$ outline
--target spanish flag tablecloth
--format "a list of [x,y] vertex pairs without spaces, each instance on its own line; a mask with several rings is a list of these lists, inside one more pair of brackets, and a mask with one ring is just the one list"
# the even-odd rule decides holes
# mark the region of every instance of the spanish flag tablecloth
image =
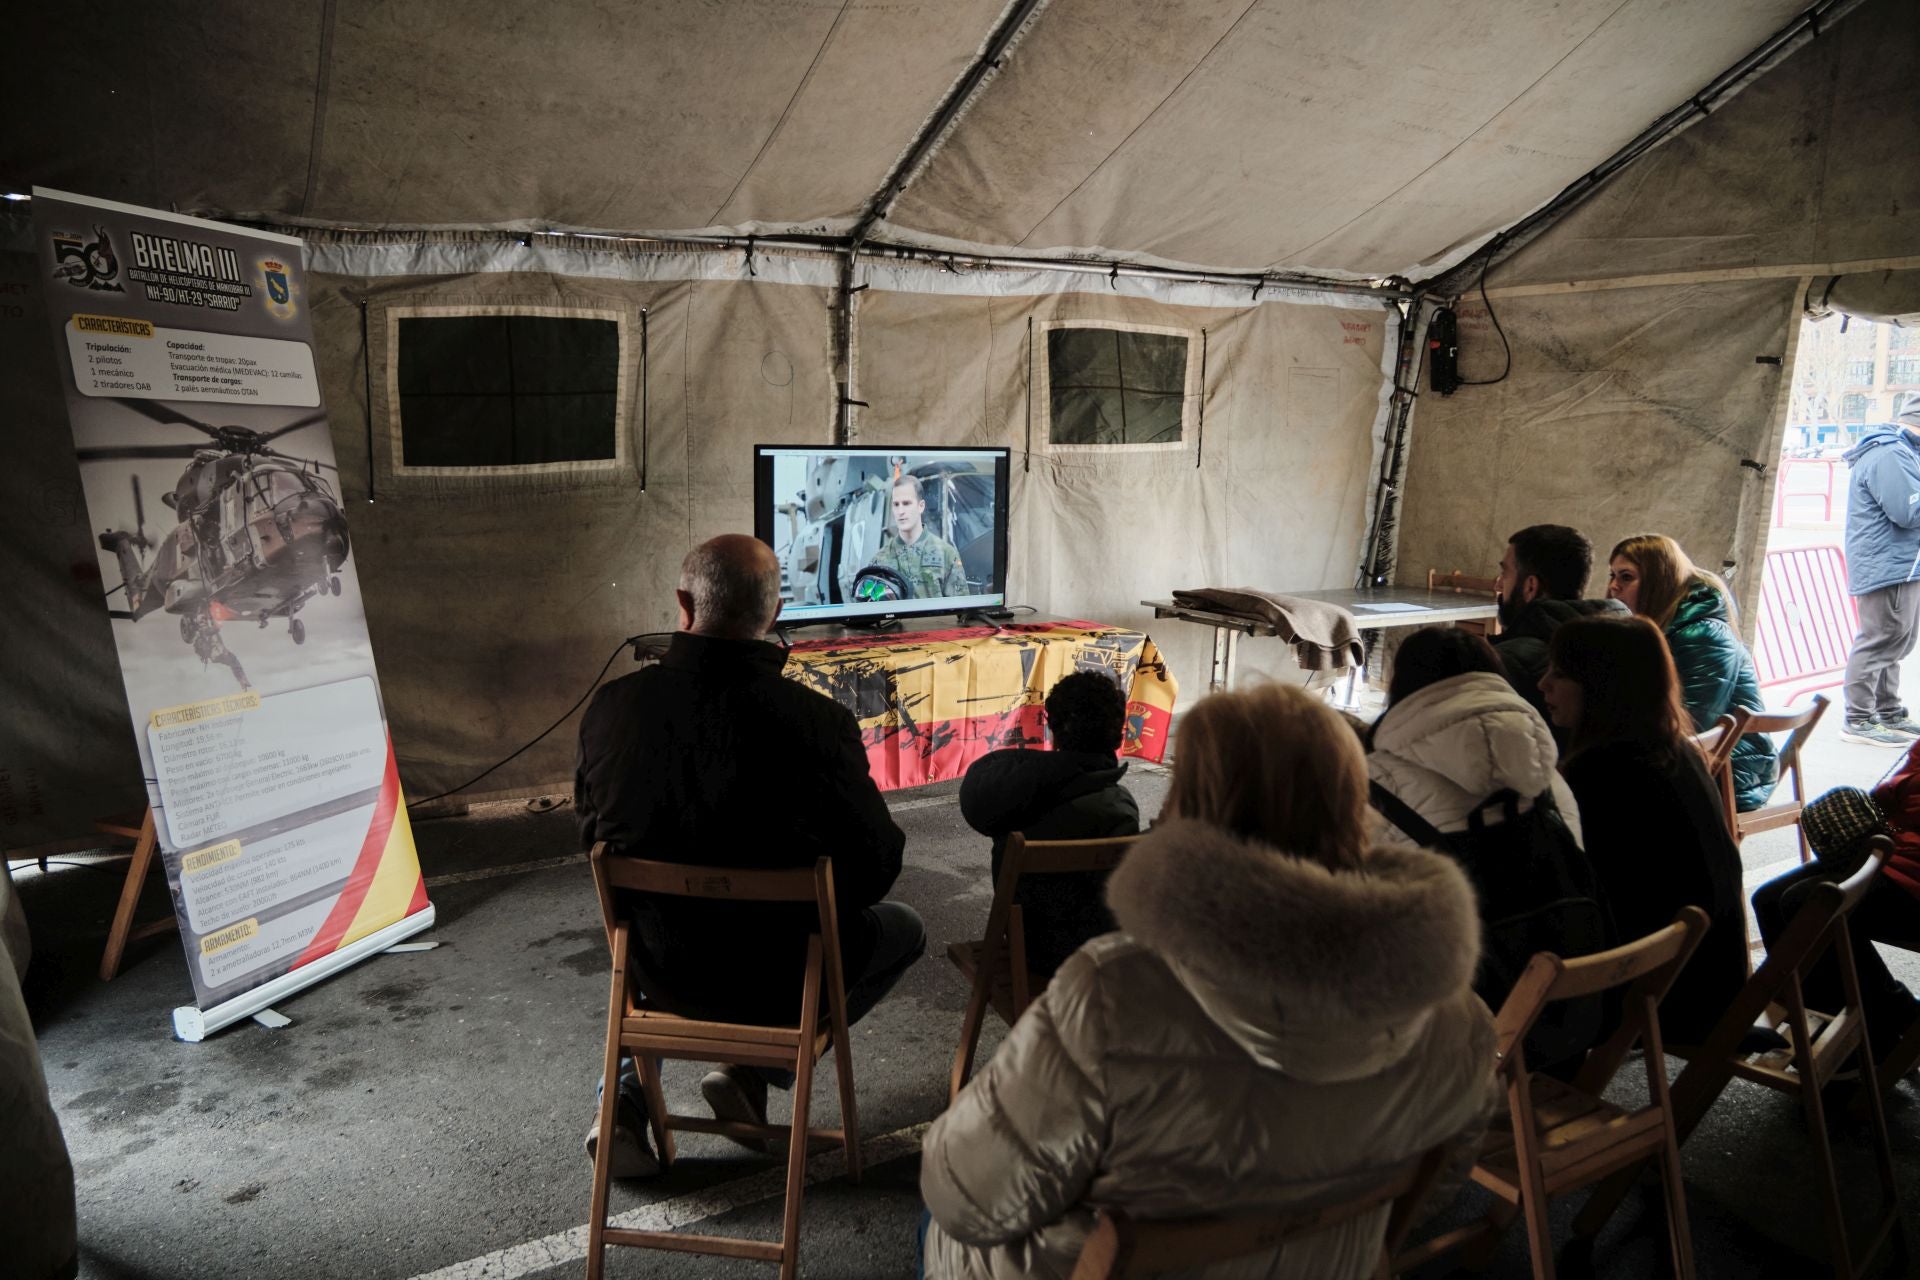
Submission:
[[1046,747],[1041,704],[1056,681],[1074,671],[1097,670],[1110,674],[1129,692],[1123,756],[1158,762],[1164,758],[1178,686],[1156,647],[1145,633],[1078,620],[957,628],[900,635],[805,641],[792,646],[785,674],[847,706],[858,721],[874,781],[886,791],[960,777],[974,760],[995,749],[1013,746]]

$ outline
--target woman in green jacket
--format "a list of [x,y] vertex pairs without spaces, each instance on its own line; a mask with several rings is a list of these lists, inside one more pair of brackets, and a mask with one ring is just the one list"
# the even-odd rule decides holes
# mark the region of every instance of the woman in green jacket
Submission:
[[[1733,604],[1721,579],[1695,566],[1674,539],[1663,535],[1637,535],[1620,542],[1611,552],[1607,594],[1662,629],[1682,685],[1683,700],[1697,732],[1706,729],[1722,715],[1739,708],[1757,712],[1764,707],[1752,657],[1733,627]],[[1766,736],[1748,733],[1736,744],[1730,761],[1736,810],[1743,812],[1763,806],[1777,782],[1777,756]]]

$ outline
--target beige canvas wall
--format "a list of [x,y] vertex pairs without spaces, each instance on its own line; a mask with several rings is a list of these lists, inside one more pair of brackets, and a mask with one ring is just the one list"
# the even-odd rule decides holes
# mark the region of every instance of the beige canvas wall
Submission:
[[[1780,399],[1807,280],[1819,265],[1909,260],[1920,248],[1920,111],[1911,71],[1920,55],[1920,21],[1910,0],[1869,0],[1708,116],[1613,176],[1597,192],[1488,272],[1493,306],[1513,346],[1512,375],[1496,387],[1466,387],[1449,399],[1424,390],[1412,416],[1410,459],[1397,562],[1400,581],[1417,580],[1428,567],[1490,567],[1513,529],[1547,520],[1577,525],[1604,551],[1623,535],[1647,531],[1671,533],[1706,567],[1734,566],[1736,587],[1751,623],[1784,404]],[[1499,373],[1502,349],[1468,276],[1459,278],[1463,375],[1481,379]]]
[[[1391,310],[1274,304],[1229,308],[1174,306],[1095,288],[1082,292],[994,298],[879,292],[862,295],[859,357],[862,440],[1007,444],[1016,450],[1010,596],[1047,612],[1145,628],[1169,657],[1186,705],[1204,693],[1212,633],[1187,623],[1155,620],[1139,602],[1188,586],[1248,584],[1278,590],[1350,585],[1355,574],[1371,488],[1372,434],[1382,386],[1380,366]],[[1043,336],[1048,321],[1120,321],[1184,331],[1205,345],[1204,409],[1175,451],[1085,451],[1051,446],[1036,411],[1032,453],[1026,454],[1029,332]],[[1243,671],[1295,676],[1292,660],[1278,643],[1255,641],[1242,647]]]
[[[1597,562],[1622,537],[1645,531],[1673,535],[1704,568],[1734,570],[1734,584],[1749,614],[1757,581],[1756,513],[1764,526],[1780,419],[1780,390],[1800,293],[1797,280],[1632,289],[1505,299],[1494,304],[1513,348],[1513,371],[1498,385],[1463,388],[1448,399],[1423,390],[1414,420],[1400,536],[1399,581],[1418,582],[1429,567],[1493,573],[1509,533],[1534,522],[1569,523],[1595,543]],[[1462,371],[1469,377],[1490,377],[1499,372],[1499,344],[1478,301],[1461,307],[1462,344],[1473,355]],[[1599,595],[1604,583],[1603,562],[1589,591]]]
[[[678,564],[693,542],[721,531],[751,529],[751,444],[825,439],[831,398],[827,291],[792,286],[697,282],[654,283],[515,273],[385,279],[317,277],[316,333],[344,491],[352,497],[356,557],[403,780],[416,798],[453,787],[546,728],[580,696],[623,636],[671,628]],[[636,372],[627,425],[631,468],[616,476],[436,477],[423,483],[393,474],[382,309],[505,302],[646,313],[644,492],[640,487],[641,381]],[[575,741],[570,724],[473,789],[477,796],[570,781]],[[368,503],[365,375],[358,304],[367,301],[373,363],[374,500]],[[632,670],[631,657],[621,655],[608,675]]]
[[[421,236],[379,260],[419,263],[409,275],[317,272],[310,278],[317,352],[363,598],[403,781],[413,800],[456,786],[547,728],[585,691],[622,638],[673,626],[672,588],[685,550],[711,534],[752,529],[752,445],[830,441],[836,412],[829,286],[736,278],[631,279],[632,257],[580,260],[612,272],[602,277],[545,270],[435,272],[461,255],[456,238]],[[1010,597],[1043,612],[1144,628],[1160,643],[1190,701],[1204,693],[1210,633],[1152,617],[1139,602],[1187,585],[1242,584],[1294,589],[1348,584],[1356,569],[1369,497],[1383,352],[1398,313],[1383,306],[1304,305],[1205,290],[1213,306],[1175,305],[1111,289],[1102,277],[992,279],[1009,294],[901,292],[901,284],[956,288],[948,272],[892,269],[859,303],[856,442],[871,444],[1005,445],[1013,449]],[[632,332],[645,314],[644,395],[638,346],[630,346],[624,467],[591,474],[420,476],[399,469],[391,403],[390,321],[416,307],[503,305],[619,313]],[[8,695],[21,712],[0,735],[0,768],[25,768],[73,803],[7,838],[16,847],[83,831],[102,797],[137,805],[140,791],[98,583],[69,582],[74,567],[96,564],[38,312],[19,323],[17,401],[28,407],[28,468],[6,468],[4,513],[31,612],[13,614]],[[1206,359],[1182,445],[1170,451],[1077,451],[1049,446],[1039,419],[1028,451],[1029,331],[1071,320],[1146,325],[1184,332]],[[571,722],[464,795],[525,794],[570,782],[575,737]],[[1270,641],[1245,647],[1245,670],[1294,674],[1287,651]],[[632,669],[623,653],[608,674]]]

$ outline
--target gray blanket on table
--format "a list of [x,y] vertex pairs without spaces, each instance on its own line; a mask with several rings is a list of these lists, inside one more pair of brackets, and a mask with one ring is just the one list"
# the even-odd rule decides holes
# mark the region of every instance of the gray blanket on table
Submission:
[[1355,619],[1347,610],[1325,602],[1245,588],[1214,587],[1173,591],[1174,602],[1186,607],[1244,617],[1272,626],[1280,638],[1292,643],[1298,664],[1307,671],[1335,671],[1363,665],[1364,652]]

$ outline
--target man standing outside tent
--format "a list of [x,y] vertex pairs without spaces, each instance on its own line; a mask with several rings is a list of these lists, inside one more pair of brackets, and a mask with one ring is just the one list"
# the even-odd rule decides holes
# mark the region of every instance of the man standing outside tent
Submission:
[[[902,903],[881,901],[900,872],[905,839],[871,778],[857,723],[845,707],[781,675],[787,652],[763,639],[780,611],[780,565],[769,546],[741,534],[708,540],[686,556],[676,594],[680,625],[660,663],[601,687],[582,720],[575,798],[583,847],[605,840],[615,852],[661,861],[760,869],[811,868],[822,855],[832,858],[849,1023],[871,1009],[926,949],[919,915]],[[818,927],[811,905],[749,903],[631,894],[616,906],[633,925],[633,971],[650,1004],[688,1017],[771,1025],[797,1021],[807,939]],[[764,1122],[768,1086],[789,1087],[792,1073],[729,1065],[703,1079],[702,1092],[719,1120]],[[640,1081],[624,1062],[612,1159],[615,1177],[646,1176],[660,1167],[647,1145]],[[588,1136],[589,1155],[599,1139],[598,1122]]]
[[1846,668],[1844,740],[1903,747],[1920,737],[1920,728],[1899,698],[1900,667],[1920,635],[1920,393],[1907,393],[1891,424],[1873,428],[1844,457],[1850,469],[1845,543],[1849,592],[1857,598],[1860,628]]
[[1628,613],[1624,605],[1613,599],[1582,599],[1591,574],[1592,548],[1588,538],[1567,526],[1543,524],[1526,527],[1511,536],[1502,557],[1496,584],[1501,634],[1492,639],[1514,689],[1550,723],[1538,684],[1546,671],[1548,644],[1560,624],[1578,617]]
[[916,475],[904,474],[897,477],[891,491],[891,514],[893,529],[887,534],[872,564],[895,571],[905,582],[907,598],[938,598],[968,595],[962,562],[956,547],[925,527],[926,504],[922,482]]

